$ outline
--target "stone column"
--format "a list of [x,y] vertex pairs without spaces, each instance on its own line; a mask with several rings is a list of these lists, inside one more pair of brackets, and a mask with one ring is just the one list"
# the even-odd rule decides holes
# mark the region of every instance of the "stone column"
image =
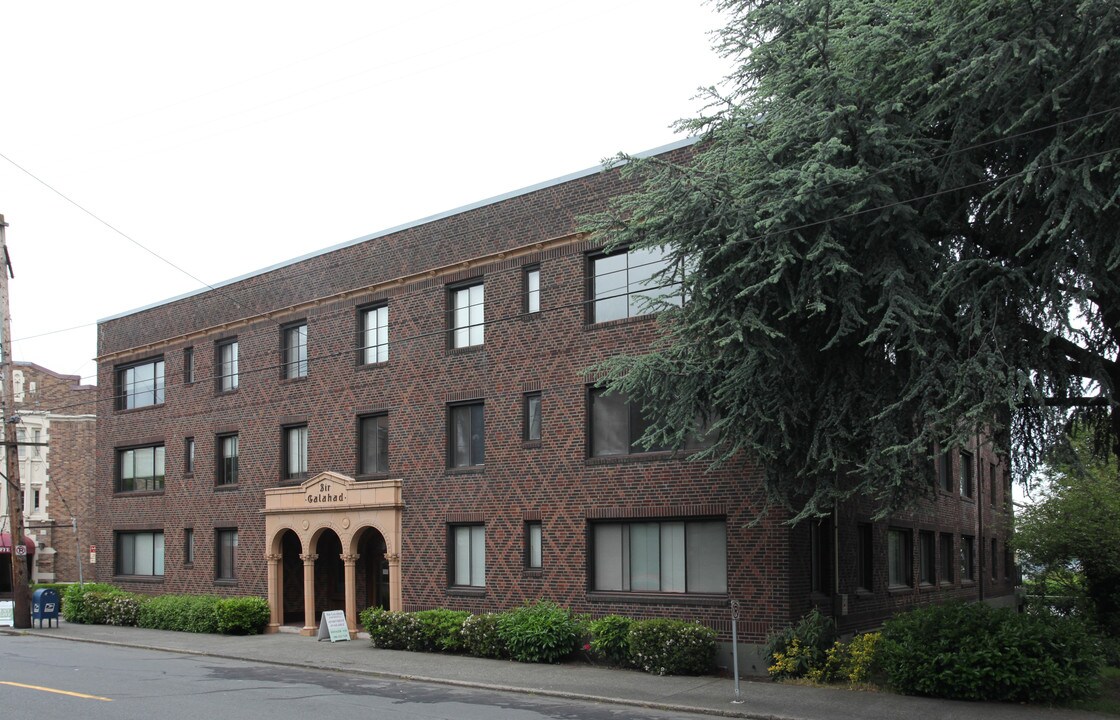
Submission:
[[315,603],[314,580],[314,565],[318,555],[313,553],[299,555],[304,563],[303,569],[304,581],[305,624],[301,631],[301,635],[310,636],[315,635],[317,630],[315,626]]
[[340,556],[344,563],[344,585],[345,611],[349,633],[352,639],[357,637],[358,627],[358,622],[356,604],[356,563],[360,555],[344,553]]
[[283,579],[282,554],[266,554],[267,566],[267,595],[270,608],[270,620],[265,632],[272,633],[278,632],[283,622]]
[[400,562],[400,555],[396,553],[386,553],[385,557],[389,564],[389,568],[390,586],[389,590],[390,600],[390,611],[400,611],[402,607],[401,573]]

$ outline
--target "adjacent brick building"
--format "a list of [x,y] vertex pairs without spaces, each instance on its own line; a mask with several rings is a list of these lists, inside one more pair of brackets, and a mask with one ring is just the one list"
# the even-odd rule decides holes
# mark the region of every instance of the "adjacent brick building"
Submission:
[[[99,384],[114,396],[99,406],[97,477],[98,545],[104,549],[97,577],[137,591],[268,595],[275,625],[295,623],[310,633],[323,609],[345,609],[352,629],[361,608],[497,610],[544,597],[586,613],[696,619],[730,635],[729,599],[742,601],[739,635],[748,645],[817,604],[836,614],[845,629],[873,626],[898,606],[948,597],[1007,596],[1011,589],[1007,562],[1006,464],[983,446],[951,459],[952,476],[920,514],[871,523],[872,508],[843,508],[833,519],[788,528],[780,512],[752,525],[764,502],[760,470],[748,461],[713,471],[681,451],[646,450],[632,443],[642,433],[642,414],[621,399],[596,392],[589,367],[614,353],[640,351],[656,337],[657,323],[634,299],[645,292],[673,296],[673,286],[651,289],[646,280],[662,262],[657,254],[623,251],[606,254],[578,230],[578,218],[632,187],[616,172],[596,168],[340,245],[192,295],[105,320],[99,324]],[[688,142],[657,151],[686,157]],[[962,490],[962,468],[972,480],[971,496]]]

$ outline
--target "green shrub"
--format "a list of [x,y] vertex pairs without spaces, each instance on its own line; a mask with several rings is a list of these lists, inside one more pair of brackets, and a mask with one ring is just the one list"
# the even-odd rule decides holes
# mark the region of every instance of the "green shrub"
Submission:
[[632,619],[616,615],[609,615],[590,622],[590,629],[591,637],[590,646],[596,656],[613,665],[624,667],[632,665],[629,652],[629,633],[634,622]]
[[980,603],[954,603],[918,608],[886,622],[878,650],[890,686],[902,693],[957,699],[1053,704],[1087,696],[1097,688],[1101,663],[1100,646],[1078,619],[1019,614]]
[[445,609],[433,609],[413,613],[420,626],[420,632],[423,638],[424,651],[435,651],[458,652],[463,649],[462,627],[465,620],[470,616],[470,612]]
[[471,655],[476,657],[500,659],[509,657],[509,653],[498,631],[499,614],[486,613],[477,615],[472,615],[465,619],[461,628],[461,637],[464,650]]
[[558,663],[573,653],[581,636],[581,620],[569,610],[548,601],[539,601],[501,614],[498,619],[498,634],[509,652],[511,658],[520,662]]
[[115,589],[109,592],[85,592],[84,599],[86,622],[90,624],[96,624],[122,626],[136,626],[142,601],[141,596]]
[[259,597],[238,597],[226,598],[219,600],[215,607],[215,612],[217,631],[223,634],[232,635],[249,635],[260,634],[268,623],[270,618],[270,609],[266,599]]
[[647,672],[662,675],[698,675],[710,672],[713,666],[717,633],[712,629],[696,623],[664,619],[634,621],[629,634],[629,654],[635,664]]
[[869,682],[879,671],[880,666],[879,657],[879,643],[881,639],[881,633],[875,632],[857,635],[849,642],[847,656],[841,667],[841,673],[848,682],[855,684]]
[[807,676],[811,670],[823,668],[826,662],[828,652],[835,642],[837,634],[834,621],[814,608],[795,625],[786,627],[769,635],[765,647],[765,651],[769,661],[768,673],[773,677],[779,678],[788,677],[797,678]]
[[[86,583],[81,585],[75,584],[67,587],[62,597],[62,610],[63,618],[68,622],[84,624],[97,624],[99,620],[91,619],[89,608],[86,601],[87,595],[91,593],[123,593],[123,591],[110,584],[104,583]],[[99,608],[105,603],[100,603]]]
[[398,650],[424,651],[426,641],[421,623],[413,613],[387,611],[381,608],[369,608],[360,614],[360,620],[371,638],[371,642],[375,647]]
[[146,628],[197,633],[219,633],[216,609],[220,600],[217,596],[207,595],[162,595],[150,598],[141,609],[138,618],[138,626]]

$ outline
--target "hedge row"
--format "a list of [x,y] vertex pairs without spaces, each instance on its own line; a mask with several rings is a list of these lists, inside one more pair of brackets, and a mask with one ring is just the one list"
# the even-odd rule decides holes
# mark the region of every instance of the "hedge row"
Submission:
[[412,612],[391,612],[372,607],[360,613],[360,620],[375,647],[423,652],[460,652],[479,657],[510,659],[522,662],[557,663],[583,652],[598,660],[614,665],[640,668],[653,674],[703,674],[711,671],[715,653],[716,631],[695,623],[662,619],[637,621],[612,615],[593,621],[550,602],[542,601],[505,612],[473,615],[466,612],[441,609]]
[[233,635],[259,634],[267,624],[270,616],[267,600],[257,597],[220,598],[216,596],[178,595],[145,596],[127,592],[108,584],[100,583],[67,586],[63,598],[62,613],[67,622],[138,627],[200,633],[217,633]]

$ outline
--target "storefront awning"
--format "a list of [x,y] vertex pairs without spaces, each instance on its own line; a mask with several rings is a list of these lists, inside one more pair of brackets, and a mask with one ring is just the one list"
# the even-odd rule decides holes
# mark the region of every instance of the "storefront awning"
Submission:
[[[12,537],[10,533],[0,533],[0,554],[12,554]],[[28,555],[33,555],[37,547],[36,541],[29,537],[25,536],[23,543],[26,546]]]

